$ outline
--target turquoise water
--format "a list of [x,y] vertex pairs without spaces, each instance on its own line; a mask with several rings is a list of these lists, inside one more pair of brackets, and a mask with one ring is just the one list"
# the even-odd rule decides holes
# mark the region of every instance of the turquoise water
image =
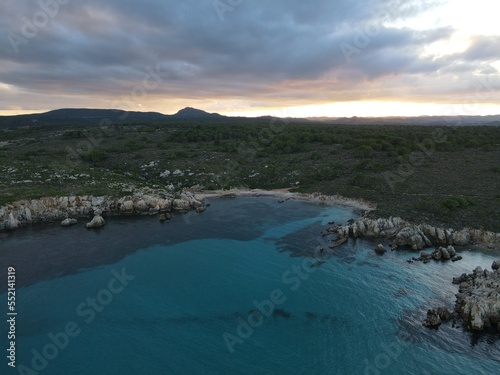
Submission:
[[[214,199],[206,212],[176,217],[164,225],[151,218],[111,218],[102,231],[88,231],[78,227],[63,229],[55,225],[37,226],[2,235],[0,246],[1,273],[6,275],[6,266],[14,265],[17,271],[17,370],[10,369],[3,360],[1,373],[77,374],[452,374],[497,374],[500,361],[500,345],[496,334],[476,336],[448,325],[432,331],[420,326],[427,308],[446,304],[451,307],[456,288],[450,279],[478,266],[489,267],[497,255],[462,250],[463,261],[455,263],[408,264],[405,260],[416,254],[408,252],[391,252],[380,258],[373,251],[374,243],[359,240],[326,254],[314,250],[327,245],[320,232],[329,221],[344,223],[355,215],[351,210],[292,201],[279,204],[274,199],[260,198]],[[2,348],[6,347],[6,327],[2,325]],[[1,287],[0,301],[6,301],[5,286]],[[58,336],[59,349],[51,340]]]

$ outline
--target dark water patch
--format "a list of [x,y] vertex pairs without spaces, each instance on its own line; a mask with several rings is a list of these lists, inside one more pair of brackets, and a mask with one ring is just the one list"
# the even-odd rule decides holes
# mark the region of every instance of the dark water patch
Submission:
[[334,316],[325,314],[320,319],[321,322],[323,323],[334,322],[332,323],[338,322],[338,318]]
[[339,259],[339,261],[347,264],[351,264],[355,262],[356,260],[357,259],[351,256],[346,256],[348,257],[343,257]]
[[359,266],[368,266],[374,268],[380,268],[381,266],[379,264],[367,261],[362,261],[355,263]]
[[[325,227],[320,220],[319,220],[314,223],[287,235],[281,238],[277,243],[278,248],[283,252],[289,252],[292,257],[297,257],[312,256],[318,253],[318,249],[323,248],[326,253],[330,253],[329,247],[332,243],[332,237],[324,235]],[[342,217],[346,217],[348,215],[354,215],[352,212],[346,211],[339,211],[339,215]],[[323,217],[327,217],[329,215],[323,215]]]
[[277,241],[276,244],[280,252],[288,252],[293,257],[303,257],[314,256],[317,248],[322,247],[324,248],[328,246],[328,241],[321,236],[315,235],[317,233],[321,230],[321,224],[319,221],[293,233],[287,235]]
[[276,308],[278,309],[274,309],[272,314],[273,318],[283,318],[287,319],[291,318],[292,314],[282,309]]
[[394,298],[399,298],[404,297],[409,295],[409,291],[407,289],[403,288],[399,288],[394,295],[396,297]]
[[[227,322],[238,324],[244,321],[246,322],[251,315],[254,320],[262,319],[266,321],[273,317],[273,320],[302,320],[299,316],[283,309],[274,309],[270,317],[265,315],[259,310],[253,309],[244,314],[236,312],[230,314],[208,315],[195,315],[191,314],[174,316],[149,316],[129,318],[103,317],[96,317],[102,322],[109,326],[116,325],[130,327],[161,327],[170,324],[180,325],[197,324],[205,324],[218,321]],[[316,322],[322,324],[338,324],[345,327],[349,326],[348,320],[340,317],[329,314],[324,314],[313,312],[305,312],[304,316],[308,322]],[[42,326],[43,332],[47,332],[47,326]]]
[[319,261],[317,261],[309,266],[312,268],[317,268],[324,264],[327,261],[321,260]]
[[[74,274],[82,270],[115,263],[141,249],[160,244],[172,245],[190,240],[213,239],[221,238],[243,241],[250,241],[262,236],[269,223],[280,225],[295,219],[300,220],[306,217],[315,217],[322,208],[317,205],[311,205],[300,202],[290,202],[286,205],[280,205],[271,198],[239,198],[237,199],[212,199],[209,208],[201,215],[191,211],[183,215],[177,213],[170,222],[160,223],[155,216],[137,217],[116,216],[106,218],[107,225],[99,230],[88,230],[82,227],[87,220],[81,218],[78,225],[65,229],[54,223],[40,223],[24,227],[12,232],[1,232],[0,237],[0,273],[5,274],[10,266],[16,267],[16,281],[18,289],[40,281]],[[6,283],[0,283],[0,294],[6,291]],[[304,245],[298,245],[296,253],[303,254]]]
[[318,318],[318,314],[317,314],[313,312],[306,312],[305,315],[306,318],[310,320],[313,320]]
[[29,317],[25,316],[23,311],[22,321],[16,325],[16,335],[22,337],[35,336],[45,334],[50,331],[54,328],[58,329],[58,321],[50,317],[38,315],[39,316]]

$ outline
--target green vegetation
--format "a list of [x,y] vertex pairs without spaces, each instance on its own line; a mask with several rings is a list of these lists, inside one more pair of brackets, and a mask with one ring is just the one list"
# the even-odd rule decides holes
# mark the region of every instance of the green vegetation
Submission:
[[401,216],[409,220],[456,227],[471,226],[500,231],[500,204],[498,192],[500,187],[500,127],[490,126],[437,127],[423,126],[359,126],[289,123],[262,119],[250,119],[195,122],[133,123],[82,126],[48,125],[0,131],[0,205],[19,199],[66,194],[120,194],[134,186],[172,186],[177,189],[199,185],[206,189],[241,187],[268,189],[290,187],[302,192],[319,192],[366,199],[379,205],[373,216]]

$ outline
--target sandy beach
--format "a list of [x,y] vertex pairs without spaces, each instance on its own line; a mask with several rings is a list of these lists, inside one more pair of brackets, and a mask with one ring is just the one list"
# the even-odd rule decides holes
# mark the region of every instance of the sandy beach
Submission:
[[268,190],[256,189],[242,189],[220,190],[206,191],[208,190],[196,191],[192,191],[196,198],[202,200],[209,198],[215,198],[227,196],[241,197],[273,197],[277,199],[285,201],[291,199],[325,204],[336,205],[364,211],[372,211],[376,209],[376,204],[360,199],[347,198],[337,195],[330,196],[317,193],[310,194],[290,192],[290,189],[285,188],[283,189]]

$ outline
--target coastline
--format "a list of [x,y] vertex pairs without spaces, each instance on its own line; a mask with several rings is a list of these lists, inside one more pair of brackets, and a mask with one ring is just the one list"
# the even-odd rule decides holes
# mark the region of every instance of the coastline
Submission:
[[[161,220],[168,219],[171,212],[185,213],[191,210],[202,212],[206,209],[206,201],[212,198],[237,197],[269,197],[278,199],[280,203],[293,200],[351,208],[359,217],[340,227],[335,226],[326,230],[331,234],[336,233],[339,239],[347,238],[392,239],[394,247],[403,246],[416,250],[441,245],[477,245],[492,249],[500,249],[500,234],[482,229],[464,228],[460,230],[434,227],[427,224],[415,224],[398,217],[370,219],[365,216],[368,212],[376,211],[377,205],[363,199],[348,198],[337,195],[326,195],[319,193],[300,193],[290,192],[290,188],[269,190],[239,188],[227,190],[213,190],[185,189],[181,192],[175,192],[164,189],[141,188],[129,195],[120,197],[104,196],[81,196],[47,197],[38,199],[17,201],[0,207],[0,231],[13,230],[21,226],[34,223],[63,221],[70,225],[77,224],[77,219],[89,219],[101,221],[102,217],[123,215],[132,216],[150,216],[157,215]],[[105,222],[100,225],[90,227],[97,228],[103,226]]]
[[[364,213],[375,210],[377,206],[361,199],[352,199],[339,196],[327,196],[319,193],[309,194],[294,193],[286,189],[267,190],[257,189],[240,189],[207,191],[194,189],[176,193],[164,190],[140,189],[133,194],[118,198],[85,196],[56,197],[19,201],[0,208],[0,229],[14,229],[30,223],[62,221],[73,220],[72,226],[78,223],[77,219],[93,218],[85,227],[90,228],[100,228],[106,224],[102,216],[156,216],[160,221],[162,216],[170,218],[170,212],[186,213],[192,209],[202,213],[209,204],[208,200],[212,198],[261,197],[276,198],[281,203],[291,200],[346,207]],[[396,217],[387,219],[370,219],[361,215],[356,219],[349,220],[348,224],[340,226],[330,223],[323,236],[334,235],[336,239],[330,248],[335,248],[347,242],[349,238],[382,239],[391,241],[394,250],[399,246],[415,250],[442,245],[477,245],[483,249],[500,249],[500,233],[465,228],[460,231],[433,227],[427,224],[417,225]],[[496,320],[495,305],[491,300],[490,294],[499,292],[495,288],[491,290],[482,286],[483,282],[476,288],[475,280],[498,278],[499,272],[476,269],[472,275],[462,276],[461,283],[467,281],[470,285],[462,285],[460,300],[457,294],[457,312],[465,323],[476,331],[493,326],[500,332],[500,323]],[[440,309],[429,313],[431,326],[438,326],[449,314],[439,316]],[[474,312],[478,305],[489,314],[479,315]]]
[[285,188],[283,189],[266,190],[260,189],[241,189],[219,190],[190,190],[198,199],[217,198],[229,196],[240,197],[273,197],[285,201],[290,199],[315,203],[334,205],[353,209],[365,212],[376,210],[376,204],[367,201],[363,199],[356,199],[343,197],[339,195],[324,195],[320,193],[310,193],[312,194],[290,192],[291,188]]
[[328,196],[317,193],[311,194],[292,193],[287,189],[268,190],[256,189],[251,190],[247,189],[217,190],[212,191],[187,189],[177,193],[163,189],[155,189],[143,188],[136,191],[132,194],[120,197],[104,196],[77,196],[45,197],[38,199],[16,201],[0,207],[0,231],[7,230],[14,230],[21,226],[34,223],[64,221],[63,226],[77,224],[77,219],[93,218],[103,225],[90,226],[96,228],[105,225],[101,216],[132,215],[142,216],[167,214],[171,212],[186,212],[190,210],[201,212],[205,210],[205,200],[212,198],[233,197],[273,197],[283,202],[292,199],[314,203],[335,205],[350,208],[356,211],[363,212],[374,210],[377,206],[361,199],[352,199],[339,196]]

